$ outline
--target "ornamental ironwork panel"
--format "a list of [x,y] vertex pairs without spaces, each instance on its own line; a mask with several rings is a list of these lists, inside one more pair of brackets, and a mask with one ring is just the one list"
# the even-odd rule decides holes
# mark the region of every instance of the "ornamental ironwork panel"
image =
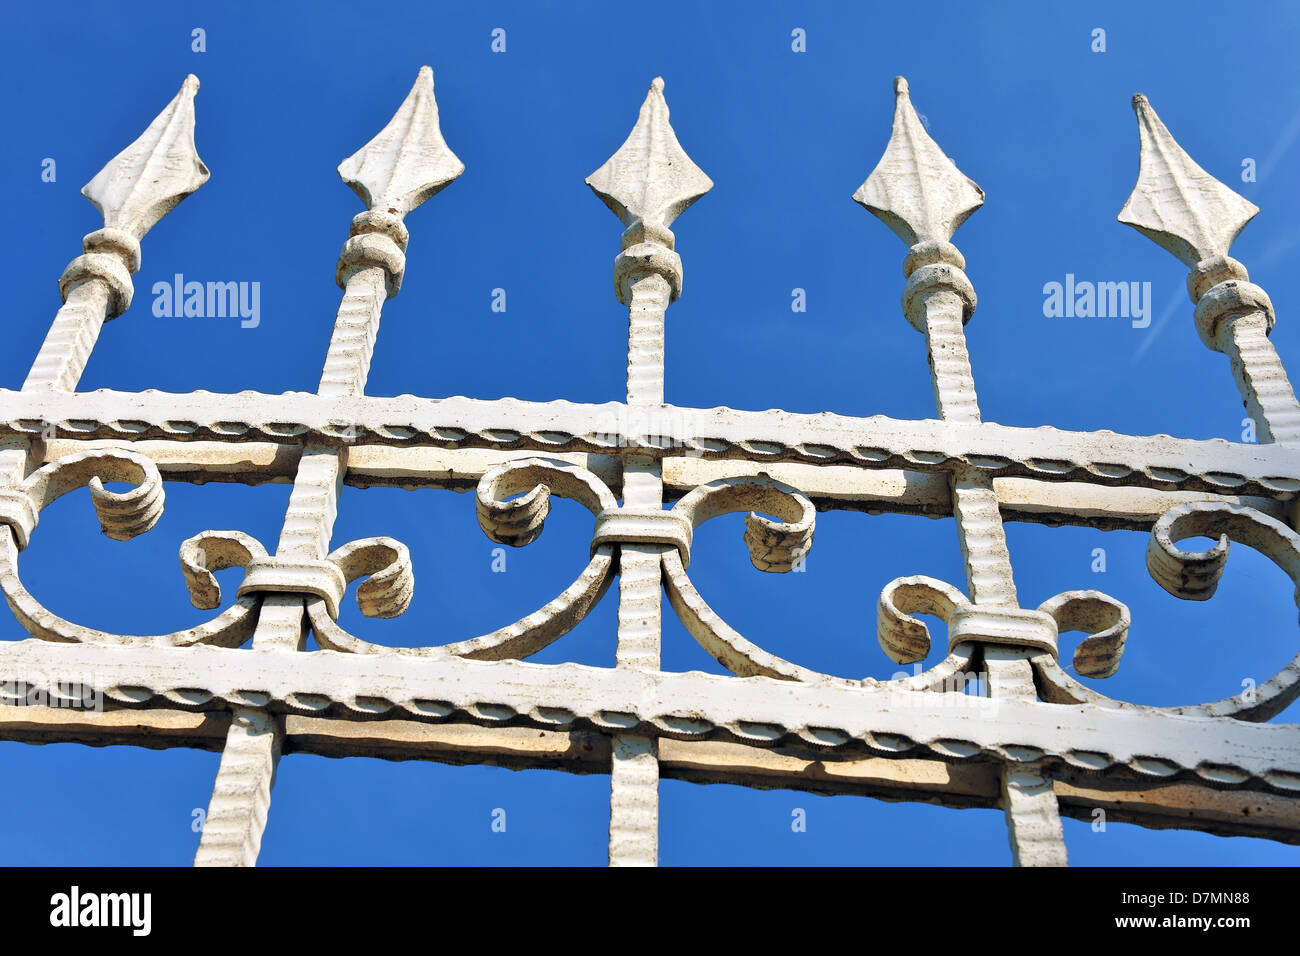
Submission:
[[[853,197],[904,241],[902,316],[925,337],[938,418],[919,420],[676,407],[664,401],[665,312],[684,290],[672,224],[714,185],[676,140],[660,78],[653,81],[627,141],[585,181],[624,226],[613,272],[614,294],[628,312],[626,401],[607,405],[364,394],[384,304],[402,288],[409,215],[465,170],[441,135],[431,69],[424,67],[391,122],[337,169],[366,208],[352,220],[336,269],[342,297],[315,393],[76,391],[103,324],[130,308],[145,233],[209,177],[194,145],[196,78],[191,75],[151,125],[82,189],[104,218],[58,281],[63,302],[20,390],[0,391],[0,589],[29,638],[0,643],[4,700],[15,704],[38,688],[48,705],[0,708],[2,739],[208,747],[222,753],[195,865],[250,865],[256,861],[281,753],[359,754],[609,773],[611,865],[657,863],[659,778],[922,800],[958,807],[1002,807],[1017,865],[1066,864],[1061,816],[1105,808],[1114,819],[1300,842],[1300,731],[1269,722],[1300,694],[1300,656],[1267,681],[1230,698],[1175,707],[1140,706],[1107,697],[1071,676],[1057,655],[1060,632],[1084,632],[1068,666],[1089,679],[1111,676],[1120,664],[1131,619],[1126,605],[1098,590],[1068,590],[1031,609],[1020,606],[1003,528],[1005,518],[1150,531],[1147,568],[1164,590],[1189,601],[1212,596],[1233,542],[1261,551],[1300,584],[1295,502],[1300,491],[1300,407],[1270,339],[1274,308],[1229,247],[1258,209],[1198,167],[1141,95],[1133,99],[1141,137],[1138,182],[1119,216],[1186,264],[1196,329],[1207,347],[1225,354],[1261,441],[1257,445],[983,423],[964,331],[978,301],[953,235],[985,198],[926,132],[899,77],[888,147]],[[788,573],[810,552],[818,510],[864,508],[955,517],[966,581],[898,576],[879,595],[876,627],[881,650],[900,665],[926,660],[932,640],[921,613],[946,621],[948,652],[938,664],[907,678],[851,680],[813,671],[770,653],[721,619],[689,576],[694,529],[719,514],[746,513],[744,542],[758,571]],[[406,611],[415,585],[409,549],[394,536],[330,544],[341,488],[381,473],[409,488],[476,485],[476,518],[493,542],[523,548],[541,533],[553,495],[579,502],[595,518],[587,567],[545,607],[500,630],[438,647],[386,647],[352,636],[337,620],[350,581],[363,614],[390,619]],[[238,530],[209,530],[180,543],[179,558],[193,605],[216,612],[224,602],[214,571],[244,569],[234,602],[206,623],[167,634],[124,637],[56,616],[22,585],[19,560],[50,501],[86,487],[105,535],[122,541],[152,529],[164,507],[164,482],[213,479],[293,482],[280,536],[272,546]],[[526,662],[580,623],[617,580],[616,667]],[[659,666],[663,597],[691,635],[734,676],[667,672]],[[91,685],[109,704],[98,712],[60,707],[71,688]],[[1218,540],[1205,552],[1179,546],[1199,535]]]

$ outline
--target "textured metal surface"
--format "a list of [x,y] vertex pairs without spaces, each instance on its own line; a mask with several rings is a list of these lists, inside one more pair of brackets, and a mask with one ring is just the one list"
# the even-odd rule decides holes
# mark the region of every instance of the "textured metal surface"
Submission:
[[[492,764],[610,775],[609,863],[652,866],[658,859],[658,788],[661,777],[1003,809],[1017,865],[1065,865],[1061,818],[1103,808],[1117,820],[1300,842],[1300,727],[1266,723],[1300,695],[1300,654],[1257,688],[1223,700],[1155,708],[1113,699],[1074,678],[1114,674],[1134,622],[1124,604],[1098,590],[1067,590],[1030,609],[1020,606],[1004,529],[1007,519],[1150,531],[1148,571],[1175,598],[1203,601],[1213,593],[1234,541],[1264,554],[1300,585],[1300,535],[1293,529],[1300,486],[1300,406],[1268,334],[1276,320],[1270,301],[1228,249],[1257,209],[1196,166],[1142,97],[1135,98],[1141,144],[1138,182],[1120,217],[1185,262],[1195,326],[1206,346],[1226,355],[1260,444],[1015,427],[983,422],[964,330],[978,303],[953,235],[985,198],[926,132],[899,77],[892,130],[882,158],[854,197],[907,243],[900,311],[923,337],[938,417],[921,421],[678,407],[665,403],[666,310],[683,294],[683,266],[670,225],[713,185],[676,140],[660,79],[653,80],[628,139],[586,182],[624,224],[612,285],[628,314],[626,401],[602,404],[364,395],[385,301],[400,292],[410,237],[403,218],[465,169],[441,135],[431,72],[426,66],[389,124],[338,169],[367,208],[352,220],[335,271],[342,295],[316,393],[75,392],[104,322],[129,308],[143,235],[209,175],[194,149],[194,77],[137,140],[83,190],[105,217],[59,280],[63,302],[20,390],[0,390],[0,589],[29,639],[0,642],[2,687],[41,687],[58,704],[59,684],[80,676],[109,701],[103,714],[50,707],[2,708],[0,740],[198,747],[222,752],[196,865],[255,864],[281,754],[295,752]],[[896,577],[879,595],[876,632],[883,652],[899,664],[926,659],[932,639],[919,614],[939,615],[948,626],[948,655],[925,672],[888,681],[834,677],[780,658],[739,632],[712,608],[689,577],[695,528],[719,514],[746,513],[744,541],[755,569],[778,574],[797,569],[815,543],[817,512],[835,509],[955,517],[966,580]],[[587,566],[569,587],[535,612],[494,632],[448,644],[395,648],[362,641],[339,624],[339,604],[352,581],[364,615],[393,618],[405,612],[417,583],[405,543],[391,536],[332,541],[343,485],[472,490],[478,524],[494,542],[524,548],[540,534],[555,495],[577,501],[594,517]],[[113,635],[52,614],[21,582],[22,555],[52,500],[86,487],[102,531],[118,540],[149,532],[164,508],[163,480],[292,484],[279,541],[263,543],[240,531],[203,531],[178,545],[193,604],[218,613],[202,625],[162,635]],[[616,667],[524,662],[583,620],[618,580]],[[659,647],[665,606],[732,676],[663,672]],[[246,575],[227,609],[213,572],[233,566]],[[1058,631],[1084,631],[1070,662],[1058,661]],[[1207,551],[1187,551],[1178,542],[1203,535],[1217,540]],[[987,678],[984,697],[962,690],[977,673]],[[655,435],[638,433],[652,412]]]

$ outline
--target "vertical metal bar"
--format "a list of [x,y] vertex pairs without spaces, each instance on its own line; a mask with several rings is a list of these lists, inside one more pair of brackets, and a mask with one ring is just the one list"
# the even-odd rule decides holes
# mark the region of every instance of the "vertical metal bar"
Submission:
[[1258,440],[1268,442],[1300,442],[1300,407],[1284,367],[1267,333],[1267,318],[1261,311],[1232,320],[1226,346],[1234,377],[1248,413],[1255,422]]
[[[105,322],[127,310],[134,292],[131,276],[140,269],[140,240],[162,217],[205,182],[210,175],[194,149],[194,99],[199,87],[198,78],[188,75],[175,96],[137,139],[111,160],[81,191],[101,211],[104,227],[83,237],[83,254],[71,261],[58,282],[62,301],[21,389],[75,391]],[[0,488],[21,483],[27,472],[31,440],[22,438],[6,441],[0,451]]]
[[[338,280],[343,290],[317,393],[326,396],[363,395],[385,300],[398,292],[404,271],[407,238],[403,217],[460,175],[464,167],[442,140],[430,68],[423,66],[410,93],[384,131],[339,167],[340,175],[367,202],[368,210],[355,218],[339,261]],[[282,746],[283,731],[267,712],[253,709],[237,713],[228,738],[194,865],[254,865],[266,822],[271,786]],[[347,445],[305,444],[275,554],[319,561],[327,556],[347,463]],[[303,595],[265,594],[252,646],[294,653],[301,650],[308,630]],[[258,732],[250,734],[240,720],[240,713]],[[237,848],[232,846],[232,834],[241,835]]]
[[1204,345],[1229,356],[1234,378],[1261,441],[1287,442],[1300,439],[1300,406],[1279,357],[1267,337],[1274,322],[1273,306],[1264,290],[1250,282],[1245,266],[1227,254],[1239,233],[1259,211],[1256,206],[1199,167],[1170,133],[1145,96],[1136,94],[1132,103],[1139,129],[1139,178],[1118,217],[1172,253],[1191,269],[1187,288],[1196,308],[1193,318]]
[[[949,240],[961,223],[983,203],[984,192],[960,171],[929,136],[911,104],[907,82],[901,76],[895,80],[895,108],[892,133],[884,155],[854,198],[893,229],[910,247],[904,266],[903,314],[926,337],[928,358],[938,413],[944,421],[978,424],[981,416],[963,327],[976,307],[976,294],[966,275],[964,257]],[[991,477],[972,467],[959,467],[950,474],[951,494],[970,600],[977,605],[1017,609],[1018,601],[1002,517]],[[1065,864],[1065,850],[1057,803],[1049,781],[1029,770],[1003,771],[1004,805],[1016,865]],[[990,697],[1037,700],[1029,651],[987,645],[983,649]]]
[[[990,478],[974,469],[959,469],[951,475],[953,510],[961,544],[969,594],[975,604],[1017,608],[1018,601],[999,503]],[[1008,766],[1002,773],[1002,802],[1015,866],[1065,866],[1068,862],[1058,804],[1050,779],[1038,768]],[[955,293],[941,290],[928,294],[924,300],[925,324],[933,385],[942,419],[977,423],[981,420],[962,322],[963,301]],[[995,699],[1037,700],[1029,651],[986,645],[982,651],[989,695]]]
[[[619,301],[628,307],[627,431],[633,431],[640,411],[650,421],[664,402],[665,313],[680,294],[683,273],[669,226],[680,213],[712,187],[712,182],[683,151],[670,124],[662,78],[653,79],[635,125],[622,147],[585,181],[626,226],[614,271],[614,284]],[[638,735],[614,735],[612,751],[609,850],[610,866],[657,864],[659,778],[656,740]],[[620,559],[617,666],[645,671],[659,670],[662,602],[661,557],[666,545],[627,543],[620,545]],[[633,449],[623,456],[623,507],[662,509],[662,452]]]
[[[281,751],[283,731],[267,711],[252,708],[238,711],[229,732],[195,859],[195,866],[254,866],[267,819],[271,788]],[[302,450],[276,553],[320,560],[327,555],[346,465],[347,448],[310,444]],[[319,394],[361,394],[381,317],[386,277],[384,270],[370,266],[349,276],[326,358]],[[255,648],[296,652],[302,649],[307,629],[303,596],[290,594],[267,594],[263,599],[252,643]]]
[[[657,865],[659,775],[656,740],[638,735],[615,735],[612,750],[609,852],[609,865]],[[650,544],[623,544],[620,549],[617,667],[648,671],[659,670],[662,602],[661,585],[661,555],[665,546]],[[661,275],[649,274],[630,284],[627,401],[630,408],[652,408],[663,404],[664,378],[664,321],[670,293],[669,283]],[[627,455],[623,464],[623,503],[625,507],[662,507],[662,459],[652,455]]]

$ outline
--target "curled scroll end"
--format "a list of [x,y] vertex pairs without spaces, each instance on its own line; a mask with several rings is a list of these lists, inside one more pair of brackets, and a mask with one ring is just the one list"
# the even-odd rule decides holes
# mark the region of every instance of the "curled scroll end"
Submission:
[[1038,610],[1051,616],[1057,623],[1058,631],[1081,631],[1090,635],[1077,646],[1073,659],[1076,672],[1085,677],[1102,678],[1112,676],[1119,667],[1131,621],[1130,611],[1125,604],[1110,596],[1096,590],[1074,590],[1060,593],[1041,604]]
[[757,476],[719,479],[699,486],[683,497],[672,509],[694,528],[719,515],[747,511],[744,539],[754,566],[760,571],[787,572],[796,567],[810,549],[815,526],[816,510],[809,498],[796,488],[761,473]]
[[544,484],[538,484],[520,497],[509,500],[499,500],[510,493],[490,478],[490,473],[479,482],[476,498],[476,509],[480,527],[490,539],[514,547],[524,547],[540,537],[550,506],[550,488]]
[[[161,475],[153,461],[143,456],[132,455],[129,459],[123,457],[106,462],[100,473],[91,478],[88,484],[92,499],[103,533],[114,540],[125,541],[154,527],[163,512],[165,499]],[[114,492],[104,489],[102,479],[136,482],[136,486],[124,492]]]
[[912,576],[894,579],[882,590],[878,604],[877,625],[878,640],[887,657],[899,664],[910,664],[924,660],[930,652],[931,637],[927,625],[911,614],[920,613],[934,614],[947,621],[956,607],[968,603],[964,594],[945,582],[923,576]]
[[182,542],[179,553],[182,570],[193,606],[201,610],[217,609],[221,603],[221,589],[213,572],[232,567],[247,568],[254,559],[267,556],[264,547],[255,539],[241,531],[205,531]]
[[1229,537],[1220,533],[1217,543],[1208,550],[1196,552],[1179,549],[1176,542],[1182,539],[1212,533],[1210,525],[1218,520],[1217,512],[1196,510],[1188,506],[1179,506],[1165,513],[1154,526],[1147,550],[1147,567],[1152,576],[1166,591],[1181,599],[1204,601],[1212,597],[1216,590],[1226,562],[1229,550]]
[[789,572],[803,560],[811,549],[815,525],[815,508],[807,498],[799,492],[788,495],[800,512],[797,518],[787,521],[774,520],[752,512],[747,513],[744,538],[754,567],[761,571],[777,573]]
[[391,618],[402,614],[409,608],[415,583],[412,562],[407,545],[386,535],[351,541],[330,554],[329,559],[339,567],[348,583],[366,575],[368,579],[358,586],[356,598],[363,615],[368,617]]

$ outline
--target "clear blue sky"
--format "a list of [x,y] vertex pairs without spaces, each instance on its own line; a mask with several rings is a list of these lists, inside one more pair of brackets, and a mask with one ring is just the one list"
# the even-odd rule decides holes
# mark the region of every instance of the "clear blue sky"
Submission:
[[[23,4],[0,37],[9,141],[0,158],[10,211],[3,241],[10,299],[0,383],[19,386],[59,303],[55,280],[99,219],[78,189],[145,127],[192,71],[200,77],[197,146],[213,177],[145,238],[135,306],[106,327],[80,387],[289,391],[315,388],[336,308],[335,259],[359,203],[334,168],[387,122],[423,63],[433,66],[443,131],[467,172],[407,220],[412,236],[402,294],[386,307],[369,392],[605,402],[623,397],[627,319],[609,279],[622,227],[582,182],[624,141],[652,77],[662,74],[679,141],[717,186],[674,224],[687,281],[668,318],[667,397],[674,404],[924,418],[935,415],[922,339],[899,314],[903,243],[849,198],[877,162],[889,135],[893,76],[904,74],[938,144],[987,192],[987,203],[956,234],[981,303],[967,331],[985,420],[1239,440],[1243,412],[1225,360],[1196,338],[1181,263],[1115,218],[1137,176],[1137,132],[1129,97],[1143,91],[1196,161],[1263,209],[1232,250],[1274,299],[1279,353],[1300,368],[1299,290],[1290,267],[1300,243],[1300,78],[1296,8],[1280,4],[1158,3],[700,4],[566,3]],[[262,863],[603,863],[608,819],[608,777],[292,756],[281,762]],[[1068,589],[1097,587],[1130,604],[1134,621],[1121,671],[1098,689],[1139,703],[1174,704],[1215,699],[1272,676],[1296,651],[1296,612],[1288,579],[1265,559],[1236,545],[1218,595],[1205,605],[1176,601],[1144,572],[1145,534],[1011,524],[1007,530],[1023,605]],[[763,647],[814,668],[852,677],[895,673],[874,639],[875,599],[889,579],[917,572],[964,584],[953,520],[823,513],[805,575],[761,575],[748,564],[737,515],[699,531],[690,573],[727,621]],[[217,754],[0,744],[0,863],[187,864],[197,844],[191,810],[207,806]],[[1001,813],[662,782],[661,863],[904,864],[1010,862]],[[410,612],[394,622],[363,619],[351,604],[342,621],[365,638],[399,644],[441,643],[484,633],[525,615],[557,595],[585,565],[590,516],[558,501],[544,535],[496,574],[469,495],[345,489],[334,541],[390,533],[410,545],[419,582]],[[189,605],[176,560],[178,542],[205,528],[238,528],[274,545],[289,486],[167,485],[167,511],[155,530],[123,545],[99,535],[84,491],[49,508],[21,561],[26,584],[57,613],[110,631],[159,633],[207,619]],[[1300,864],[1300,850],[1267,842],[1065,821],[1074,864]],[[150,288],[180,272],[192,279],[261,282],[261,321],[154,318]],[[1043,285],[1075,278],[1152,283],[1153,323],[1043,317]],[[613,663],[614,594],[575,631],[535,659]],[[665,608],[664,668],[720,671]],[[94,569],[77,597],[63,585],[70,559]],[[791,809],[807,810],[807,833],[791,832]],[[807,313],[791,312],[792,289],[806,289]],[[494,288],[507,290],[507,312],[490,310]],[[506,833],[490,830],[494,808],[507,810]],[[191,52],[193,28],[206,30],[206,53]],[[806,30],[807,52],[791,51],[792,29]],[[1257,182],[1241,182],[1243,159],[1256,160]],[[41,181],[45,157],[57,160],[57,181]],[[506,53],[489,49],[496,27],[506,30]],[[1107,550],[1106,573],[1091,571],[1096,547]],[[1106,30],[1106,52],[1092,52],[1094,28]]]

